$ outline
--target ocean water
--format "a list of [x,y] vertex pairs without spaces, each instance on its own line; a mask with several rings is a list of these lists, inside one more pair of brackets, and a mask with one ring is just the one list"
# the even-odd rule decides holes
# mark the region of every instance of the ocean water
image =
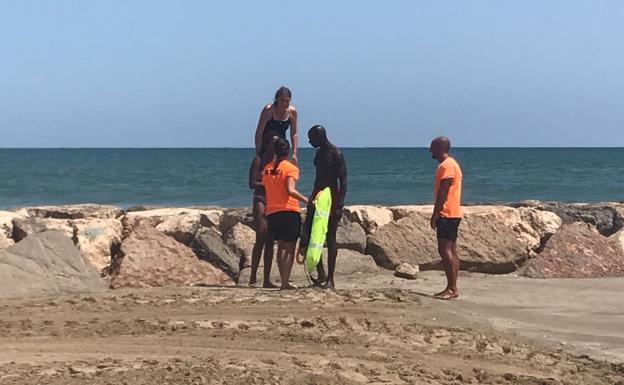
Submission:
[[[9,208],[29,205],[91,203],[113,204],[128,207],[139,204],[176,206],[197,205],[244,206],[250,204],[251,192],[247,186],[248,171],[253,149],[0,149],[0,207]],[[459,148],[453,150],[453,156],[459,161],[464,173],[463,202],[504,202],[532,199],[574,202],[624,201],[624,148]],[[409,204],[431,202],[433,174],[437,165],[425,148],[384,148],[343,149],[348,165],[348,191],[347,204]],[[301,178],[297,188],[306,195],[310,192],[314,177],[312,149],[302,149],[300,153]]]

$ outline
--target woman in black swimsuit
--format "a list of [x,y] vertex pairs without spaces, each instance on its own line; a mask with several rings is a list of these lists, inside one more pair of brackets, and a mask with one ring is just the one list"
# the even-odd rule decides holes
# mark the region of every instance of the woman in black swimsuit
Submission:
[[280,137],[286,139],[286,132],[290,127],[290,136],[292,152],[292,157],[293,163],[297,163],[297,152],[298,148],[297,131],[297,111],[295,107],[290,104],[292,95],[290,90],[285,87],[281,87],[276,91],[273,103],[266,105],[261,112],[255,134],[255,143],[256,153],[259,153],[264,133],[271,131],[276,131]]
[[[259,265],[261,255],[264,248],[267,240],[266,196],[266,192],[262,182],[263,171],[267,164],[273,162],[274,158],[273,143],[279,138],[279,134],[274,131],[267,131],[263,137],[259,153],[254,158],[250,166],[249,175],[249,188],[254,190],[253,201],[253,208],[254,226],[256,237],[252,253],[251,270],[249,285],[254,285],[257,281],[257,272]],[[264,253],[265,257],[265,273],[267,270],[266,266],[269,266],[268,270],[270,273],[270,267],[272,263],[272,253]],[[269,277],[264,277],[263,287],[276,287],[269,281]]]

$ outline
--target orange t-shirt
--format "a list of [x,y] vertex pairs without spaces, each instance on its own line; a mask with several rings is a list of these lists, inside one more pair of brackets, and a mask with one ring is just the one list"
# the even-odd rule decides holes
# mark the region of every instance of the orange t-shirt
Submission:
[[287,178],[292,177],[296,182],[299,178],[299,168],[287,160],[282,160],[274,173],[274,162],[269,163],[263,170],[262,182],[266,191],[266,213],[269,215],[277,212],[286,211],[300,212],[299,201],[288,194],[287,185]]
[[446,201],[443,207],[440,216],[446,218],[461,218],[463,215],[461,207],[462,172],[458,163],[453,158],[449,157],[439,164],[435,174],[434,187],[434,205],[437,200],[438,193],[442,179],[453,179],[451,186],[450,186]]

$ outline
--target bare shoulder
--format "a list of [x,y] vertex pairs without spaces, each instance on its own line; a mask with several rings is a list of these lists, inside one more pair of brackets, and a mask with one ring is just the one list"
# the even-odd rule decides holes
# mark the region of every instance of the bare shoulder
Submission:
[[291,105],[290,107],[289,105],[289,113],[295,116],[297,115],[297,108],[296,110],[295,106]]

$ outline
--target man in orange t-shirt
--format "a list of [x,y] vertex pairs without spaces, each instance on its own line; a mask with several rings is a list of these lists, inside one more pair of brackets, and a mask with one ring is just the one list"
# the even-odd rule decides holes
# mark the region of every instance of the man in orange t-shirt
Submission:
[[458,297],[457,279],[460,263],[456,245],[459,225],[463,215],[461,207],[462,172],[458,163],[449,154],[451,145],[449,139],[445,137],[438,137],[433,140],[430,147],[431,156],[439,162],[435,175],[434,184],[434,193],[435,205],[431,220],[431,228],[436,230],[438,245],[438,249],[447,278],[447,286],[444,291],[434,294],[436,298],[447,300]]

